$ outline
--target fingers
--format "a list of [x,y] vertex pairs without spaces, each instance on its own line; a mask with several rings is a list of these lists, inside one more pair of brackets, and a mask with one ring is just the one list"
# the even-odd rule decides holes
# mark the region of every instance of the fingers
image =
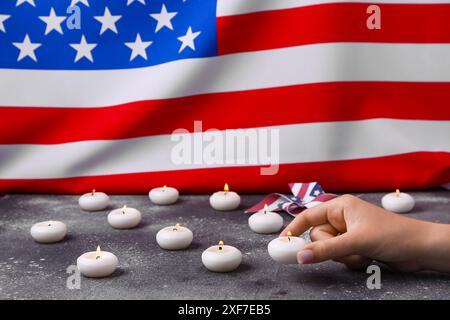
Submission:
[[344,233],[344,234],[333,237],[326,239],[316,241],[311,243],[307,245],[299,252],[297,257],[299,263],[303,264],[316,263],[328,260],[333,260],[340,259],[347,256],[351,256],[357,254],[356,250],[355,241],[358,241],[352,235],[348,233]]
[[327,211],[329,204],[333,201],[330,201],[306,210],[297,215],[297,217],[281,232],[281,236],[286,236],[288,231],[292,232],[293,235],[299,235],[303,233],[311,227],[321,225],[327,223]]
[[338,259],[333,260],[344,264],[349,268],[352,269],[359,269],[366,268],[372,261],[372,259],[359,255],[353,255],[345,257]]
[[344,215],[345,207],[352,206],[354,205],[355,201],[362,201],[350,195],[344,195],[327,202],[326,202],[314,207],[308,209],[302,212],[281,232],[280,236],[285,236],[289,230],[294,235],[299,235],[312,227],[325,224],[330,224],[341,233],[347,232],[347,227]]
[[312,228],[310,232],[310,238],[312,242],[316,241],[328,239],[338,235],[339,232],[332,226],[329,224],[324,224]]
[[[321,225],[313,228],[310,232],[310,237],[312,241],[319,241],[329,239],[334,237],[339,233],[333,226],[329,224],[324,224],[326,225]],[[359,269],[367,267],[371,262],[372,260],[363,256],[357,255],[352,255],[333,259],[338,262],[345,264],[348,268],[353,269]]]

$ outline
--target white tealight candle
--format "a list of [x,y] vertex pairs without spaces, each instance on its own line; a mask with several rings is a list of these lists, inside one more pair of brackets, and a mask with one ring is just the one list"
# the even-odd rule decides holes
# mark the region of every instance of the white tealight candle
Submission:
[[94,188],[91,193],[87,193],[81,196],[78,201],[79,205],[83,210],[88,211],[100,211],[106,209],[109,205],[110,201],[109,196],[102,192],[96,192]]
[[111,275],[116,269],[118,264],[118,260],[116,256],[112,253],[100,250],[100,246],[97,246],[97,250],[85,253],[77,258],[77,266],[79,270],[84,276],[89,277],[97,278],[98,277],[105,277]]
[[229,190],[228,184],[225,184],[224,191],[215,192],[215,193],[211,195],[209,200],[211,205],[215,210],[224,211],[230,211],[234,210],[238,208],[241,200],[239,195],[235,192]]
[[412,210],[415,204],[415,202],[412,196],[406,193],[400,192],[397,188],[396,192],[387,194],[388,195],[383,196],[382,201],[382,206],[387,210],[398,213],[404,213],[408,212]]
[[174,203],[178,200],[179,194],[178,190],[172,187],[162,186],[164,187],[156,188],[152,189],[149,193],[149,197],[151,201],[155,204],[160,205],[169,205]]
[[125,205],[123,208],[114,210],[109,213],[107,218],[108,222],[113,228],[122,229],[128,229],[133,228],[139,224],[141,220],[141,212],[134,208],[129,208]]
[[158,245],[162,248],[168,250],[179,250],[187,248],[192,242],[193,238],[193,234],[191,230],[185,227],[183,227],[178,224],[174,225],[176,226],[171,226],[163,228],[157,233],[156,238]]
[[43,221],[45,222],[40,222],[33,225],[30,230],[31,235],[36,242],[45,243],[52,243],[61,241],[66,235],[67,231],[67,227],[63,222],[57,221]]
[[202,254],[202,261],[205,267],[209,270],[215,272],[229,272],[235,270],[241,263],[242,259],[242,255],[240,251],[236,248],[228,245],[224,245],[223,241],[220,241],[218,245],[212,246],[205,250]]
[[248,220],[248,223],[251,230],[257,233],[264,234],[270,234],[279,232],[283,226],[284,222],[280,214],[273,212],[267,211],[267,203],[263,210],[257,212],[250,216]]
[[270,256],[276,261],[283,264],[297,264],[297,253],[306,245],[306,241],[298,237],[292,236],[291,232],[288,232],[288,236],[280,237],[273,240],[268,244],[268,251]]

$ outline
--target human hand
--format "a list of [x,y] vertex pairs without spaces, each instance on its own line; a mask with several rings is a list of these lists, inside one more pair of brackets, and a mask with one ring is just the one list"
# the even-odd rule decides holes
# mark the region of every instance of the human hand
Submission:
[[312,227],[310,234],[312,242],[304,247],[297,255],[299,263],[305,264],[322,262],[330,259],[343,263],[351,268],[363,268],[370,264],[372,260],[383,262],[394,269],[404,271],[432,270],[450,272],[450,225],[438,224],[413,219],[387,211],[351,195],[345,195],[304,211],[297,216],[280,235],[285,236],[289,230],[294,235],[299,235]]

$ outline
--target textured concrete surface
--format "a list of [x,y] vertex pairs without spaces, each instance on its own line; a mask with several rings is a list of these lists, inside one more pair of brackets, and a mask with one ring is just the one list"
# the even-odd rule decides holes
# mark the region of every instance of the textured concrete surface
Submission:
[[[146,196],[112,196],[113,207],[120,207],[125,204],[139,209],[143,214],[142,224],[134,230],[114,230],[108,224],[106,218],[108,212],[90,213],[80,211],[75,196],[25,195],[0,195],[0,299],[210,299],[214,298],[227,299],[450,299],[450,276],[435,274],[397,274],[382,268],[382,289],[369,291],[366,286],[367,273],[360,271],[351,271],[339,264],[331,262],[307,266],[280,266],[269,258],[266,247],[273,235],[263,236],[252,233],[247,226],[247,215],[242,211],[218,213],[210,208],[206,196],[183,196],[177,205],[163,207],[153,206]],[[81,278],[81,289],[68,290],[66,286],[66,268],[75,262],[77,257],[87,251],[94,250],[97,244],[118,255],[120,268],[110,278],[98,279]],[[243,253],[243,264],[234,272],[226,274],[211,273],[202,266],[200,257],[203,250],[222,239],[228,244],[238,247]],[[450,191],[413,192],[418,206],[410,216],[435,222],[450,223]],[[156,245],[155,236],[158,229],[179,222],[194,231],[194,242],[188,250],[175,252],[164,251]],[[28,232],[34,222],[50,219],[65,221],[69,230],[67,239],[61,243],[46,245],[35,243]],[[243,209],[261,199],[262,195],[243,196]],[[383,194],[363,194],[362,198],[378,204]],[[284,215],[287,224],[291,217]]]

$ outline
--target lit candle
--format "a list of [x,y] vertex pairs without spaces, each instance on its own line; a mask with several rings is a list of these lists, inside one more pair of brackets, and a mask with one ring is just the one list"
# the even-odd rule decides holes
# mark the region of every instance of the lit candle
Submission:
[[43,221],[45,222],[40,222],[33,225],[30,230],[31,235],[36,242],[43,243],[52,243],[61,241],[66,235],[67,231],[67,227],[63,222],[57,221]]
[[175,226],[171,226],[163,228],[157,233],[156,238],[158,245],[162,248],[168,250],[179,250],[187,248],[192,242],[193,238],[193,234],[191,230],[185,227],[180,226],[180,224],[176,224]]
[[249,217],[248,222],[249,226],[251,230],[257,233],[264,234],[270,234],[279,232],[283,226],[284,222],[280,214],[273,212],[267,210],[267,204],[265,204],[264,209],[255,213]]
[[241,263],[242,259],[242,255],[240,251],[236,248],[228,245],[224,245],[223,241],[220,241],[218,245],[212,246],[205,250],[202,254],[202,261],[205,267],[209,270],[215,272],[229,272],[235,270]]
[[268,245],[268,251],[270,256],[276,261],[283,264],[297,264],[297,254],[306,244],[305,240],[301,238],[293,236],[290,230],[287,235],[283,237],[279,237],[271,241]]
[[178,200],[179,194],[178,190],[172,187],[168,187],[165,185],[162,187],[152,189],[149,193],[149,197],[151,201],[155,204],[160,205],[169,205],[174,203]]
[[128,229],[136,227],[140,223],[141,219],[141,212],[134,208],[130,208],[125,205],[123,208],[114,210],[109,213],[107,218],[108,222],[113,228],[122,229]]
[[83,210],[88,211],[100,211],[106,209],[109,205],[110,201],[109,196],[102,192],[97,192],[94,188],[91,193],[87,193],[81,196],[78,201],[79,205]]
[[224,184],[224,191],[220,191],[216,192],[209,197],[210,204],[215,210],[224,211],[230,211],[234,210],[238,208],[241,200],[239,195],[235,192],[229,190],[228,184]]
[[85,253],[77,258],[77,266],[79,270],[84,276],[97,278],[98,277],[105,277],[110,275],[116,270],[118,263],[118,259],[114,254],[105,251],[101,251],[100,246],[97,246],[97,250]]
[[410,195],[406,193],[401,192],[397,188],[396,192],[390,193],[382,197],[382,206],[387,210],[398,213],[404,213],[408,212],[412,210],[415,204],[414,198]]

